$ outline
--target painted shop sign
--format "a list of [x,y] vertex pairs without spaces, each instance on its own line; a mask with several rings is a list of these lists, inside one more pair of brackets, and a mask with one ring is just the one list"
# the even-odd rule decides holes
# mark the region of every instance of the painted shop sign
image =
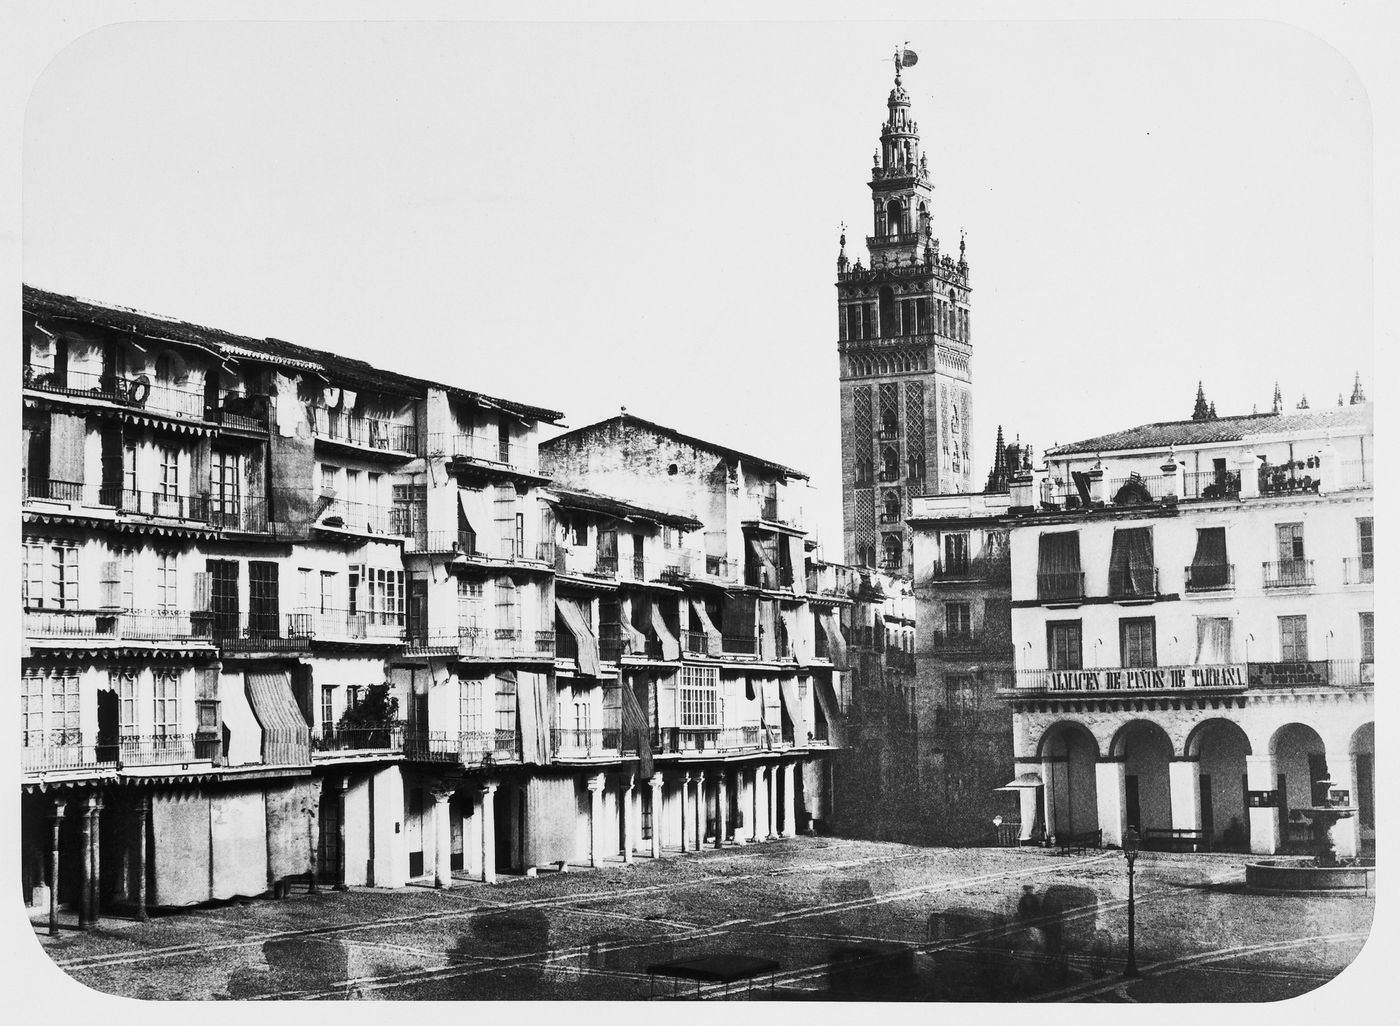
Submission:
[[1242,688],[1246,686],[1245,666],[1237,664],[1182,666],[1147,668],[1114,668],[1062,671],[1038,671],[1043,680],[1029,685],[1057,692],[1113,692],[1182,690],[1194,688]]
[[1248,664],[1249,686],[1254,687],[1278,687],[1324,685],[1330,683],[1329,664],[1325,659],[1313,661],[1256,663],[1252,662]]

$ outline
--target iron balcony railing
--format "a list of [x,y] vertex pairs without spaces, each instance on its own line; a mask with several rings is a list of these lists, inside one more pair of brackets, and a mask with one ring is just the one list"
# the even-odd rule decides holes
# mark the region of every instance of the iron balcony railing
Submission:
[[776,522],[778,521],[778,502],[776,497],[766,497],[761,500],[759,513],[761,519]]
[[35,773],[51,771],[67,771],[115,769],[117,760],[116,750],[109,740],[104,744],[94,744],[91,737],[85,744],[82,730],[51,729],[21,731],[21,767],[23,773]]
[[94,398],[147,411],[202,421],[205,413],[205,399],[202,391],[183,387],[146,374],[116,375],[101,371],[88,371],[76,369],[56,370],[52,366],[30,365],[25,368],[24,387],[50,392]]
[[560,638],[552,631],[529,631],[513,628],[485,628],[476,626],[465,625],[459,626],[456,644],[459,656],[477,658],[514,659],[554,658]]
[[338,726],[327,726],[311,735],[311,749],[313,756],[344,752],[361,752],[378,751],[401,752],[405,746],[405,723],[393,722],[377,726],[344,727]]
[[1355,557],[1347,557],[1343,558],[1344,580],[1345,585],[1374,584],[1374,558],[1372,554]]
[[1108,593],[1111,598],[1120,599],[1151,598],[1158,595],[1158,569],[1154,568],[1127,568],[1109,569]]
[[317,519],[320,526],[342,529],[359,533],[407,537],[413,537],[423,519],[423,506],[416,504],[396,504],[387,506],[347,500],[323,493],[320,498],[322,509]]
[[727,729],[713,728],[654,728],[651,732],[650,742],[656,754],[678,754],[700,752],[717,752],[750,751],[781,748],[785,745],[778,728],[764,728],[759,725]]
[[601,623],[598,628],[598,637],[600,660],[615,662],[622,656],[622,640],[621,625],[617,623]]
[[1084,586],[1085,576],[1083,571],[1052,571],[1037,573],[1038,599],[1043,602],[1064,601],[1074,601],[1084,598]]
[[479,555],[476,532],[468,530],[456,530],[454,531],[442,531],[420,532],[415,536],[420,550],[433,553],[449,553],[456,557],[464,557],[468,558]]
[[335,411],[321,406],[313,406],[313,432],[317,438],[367,449],[402,455],[418,455],[417,430],[415,425]]
[[146,735],[121,735],[117,740],[117,759],[120,767],[149,767],[198,762],[217,762],[221,754],[221,741],[217,737],[175,733],[158,733]]
[[517,732],[513,729],[462,731],[431,731],[406,728],[403,734],[403,750],[406,760],[472,766],[486,763],[519,761],[520,751]]
[[601,577],[615,579],[618,574],[618,561],[616,556],[604,556],[591,549],[564,545],[555,545],[553,563],[556,573],[583,576]]
[[23,484],[23,498],[25,502],[36,500],[58,501],[72,503],[86,503],[90,494],[84,483],[40,478],[26,478]]
[[229,390],[220,396],[217,405],[205,410],[205,419],[225,427],[260,433],[266,430],[268,423],[268,397],[261,394],[250,394],[241,390]]
[[959,560],[945,560],[934,564],[933,577],[935,581],[955,581],[986,580],[993,581],[1010,580],[1010,563],[1009,554],[995,557],[981,556]]
[[341,640],[347,641],[364,640],[403,641],[405,629],[404,614],[395,612],[313,608],[304,608],[288,614],[287,637],[332,641]]
[[220,648],[230,651],[256,652],[261,651],[301,651],[306,649],[309,638],[290,636],[286,631],[288,620],[272,605],[260,605],[252,610],[232,611],[215,610],[213,614],[213,633],[215,642]]
[[52,610],[31,608],[24,611],[23,631],[28,638],[79,638],[115,641],[209,641],[213,638],[214,613],[205,611],[171,610]]
[[1234,564],[1201,564],[1193,564],[1184,568],[1186,591],[1192,593],[1231,591],[1235,585]]
[[1140,500],[1144,493],[1150,500],[1159,501],[1169,495],[1176,495],[1179,484],[1177,475],[1171,474],[1145,475],[1133,473],[1123,477],[1106,478],[1103,483],[1104,487],[1103,496],[1105,502],[1111,504],[1131,503]]
[[731,580],[733,574],[737,572],[737,567],[732,565],[726,557],[706,555],[704,562],[704,576],[724,580]]
[[[915,670],[915,654],[899,649],[886,649],[886,666],[899,670],[910,671]],[[978,644],[983,639],[981,635],[974,636],[969,633],[970,644]]]
[[683,653],[695,655],[709,655],[709,637],[705,631],[682,630],[681,635],[681,645]]
[[267,499],[222,495],[210,495],[207,506],[207,523],[222,530],[253,533],[265,533],[269,528]]
[[1340,479],[1343,488],[1369,487],[1374,484],[1374,474],[1370,457],[1356,460],[1340,461]]
[[1310,587],[1314,585],[1314,560],[1294,559],[1281,561],[1263,563],[1263,584],[1266,589],[1277,588],[1287,588]]
[[[973,631],[970,627],[959,629],[935,629],[933,633],[934,649],[935,653],[947,651],[973,651],[980,650],[984,642],[983,632]],[[887,650],[887,656],[893,656],[896,650]]]
[[1217,471],[1188,472],[1184,475],[1183,498],[1187,499],[1220,500],[1238,498],[1240,493],[1240,473],[1236,471]]
[[145,491],[112,486],[102,486],[98,492],[99,505],[113,507],[120,513],[207,523],[209,519],[209,499],[207,495],[183,495],[170,491]]
[[532,474],[537,473],[538,465],[535,447],[522,441],[509,441],[493,435],[473,433],[449,433],[433,432],[428,437],[428,455],[441,456],[453,461],[464,460],[483,465],[519,471]]
[[790,567],[780,565],[773,567],[757,562],[748,562],[745,572],[745,584],[751,587],[758,587],[771,590],[792,589],[794,582],[794,574]]
[[553,755],[565,758],[584,758],[618,756],[622,750],[620,727],[551,729],[551,751]]
[[1250,688],[1301,687],[1327,686],[1338,687],[1371,687],[1374,683],[1374,662],[1370,659],[1323,659],[1262,662],[1248,662],[1247,667]]
[[756,636],[752,634],[723,633],[722,638],[722,651],[726,654],[753,656],[758,653],[758,641]]
[[458,734],[454,732],[436,731],[427,731],[406,729],[403,736],[403,751],[406,759],[421,762],[456,763],[461,758],[462,746]]

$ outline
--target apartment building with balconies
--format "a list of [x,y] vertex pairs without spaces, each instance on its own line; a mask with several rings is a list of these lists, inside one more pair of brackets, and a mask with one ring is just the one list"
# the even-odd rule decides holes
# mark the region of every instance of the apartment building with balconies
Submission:
[[920,627],[916,695],[917,745],[915,760],[920,787],[919,819],[928,825],[928,835],[944,843],[982,843],[999,834],[994,817],[1010,823],[1019,811],[1013,795],[999,790],[1013,774],[1010,708],[998,697],[1013,680],[1009,494],[1004,491],[918,496],[909,522],[913,531],[914,585]]
[[[845,639],[835,601],[808,595],[808,541],[801,517],[805,474],[624,413],[612,420],[570,431],[540,444],[541,462],[556,500],[559,632],[573,637],[560,652],[561,681],[574,674],[559,720],[576,723],[600,710],[623,726],[640,713],[635,741],[622,729],[618,744],[641,746],[640,726],[645,725],[648,772],[624,752],[620,768],[591,778],[607,820],[633,796],[639,833],[656,850],[737,843],[806,830],[830,816],[830,752],[842,746]],[[597,626],[599,677],[583,667],[596,664],[586,627]],[[617,674],[615,700],[604,683],[591,699],[579,697]]]
[[1374,843],[1374,657],[1372,407],[1356,402],[1339,408],[1147,425],[1049,450],[1044,471],[1012,477],[1010,513],[1012,626],[1016,657],[1015,682],[1004,693],[1012,708],[1023,839],[1092,834],[1116,845],[1131,825],[1151,844],[1192,849],[1219,847],[1265,852],[1314,850],[1317,840],[1312,808],[1349,809],[1336,831],[1338,852],[1348,856]]

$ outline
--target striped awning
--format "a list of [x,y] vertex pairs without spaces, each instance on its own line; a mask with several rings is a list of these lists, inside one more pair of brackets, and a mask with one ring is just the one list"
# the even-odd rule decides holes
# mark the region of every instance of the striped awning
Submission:
[[576,641],[579,672],[587,676],[598,677],[601,669],[600,665],[598,641],[581,604],[578,600],[563,597],[556,597],[556,608],[566,628]]
[[246,675],[246,693],[254,715],[263,731],[263,755],[265,763],[278,764],[309,762],[310,730],[292,694],[289,674],[286,670],[264,671],[249,671]]

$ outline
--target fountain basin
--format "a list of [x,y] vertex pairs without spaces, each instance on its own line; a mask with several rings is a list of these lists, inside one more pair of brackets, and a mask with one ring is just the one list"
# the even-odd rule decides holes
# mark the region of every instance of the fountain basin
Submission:
[[1368,894],[1375,881],[1375,860],[1365,860],[1370,864],[1319,866],[1307,861],[1267,860],[1245,864],[1246,884],[1251,890],[1264,892],[1341,894],[1350,893]]

